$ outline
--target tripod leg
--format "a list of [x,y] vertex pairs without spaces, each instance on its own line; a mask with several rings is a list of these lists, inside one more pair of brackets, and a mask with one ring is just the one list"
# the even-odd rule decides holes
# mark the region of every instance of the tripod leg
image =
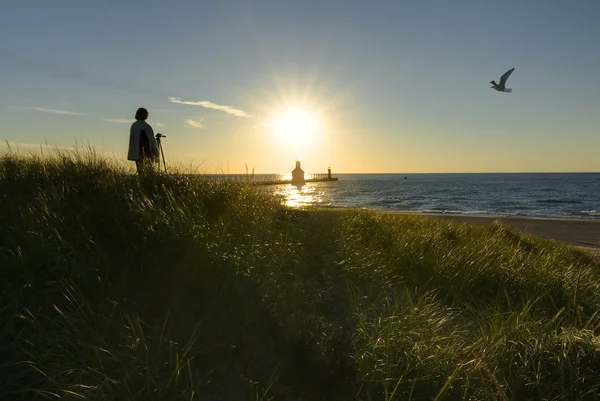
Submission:
[[167,171],[166,163],[165,161],[163,148],[161,143],[160,148],[160,152],[162,157],[164,169],[166,174]]

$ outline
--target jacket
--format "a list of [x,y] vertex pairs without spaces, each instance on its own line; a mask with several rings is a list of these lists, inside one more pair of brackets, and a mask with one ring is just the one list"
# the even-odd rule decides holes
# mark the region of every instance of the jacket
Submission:
[[[150,149],[145,149],[146,156],[150,153],[155,157],[159,157],[159,151],[152,127],[144,120],[138,120],[133,123],[130,129],[130,135],[128,156],[128,160],[138,160],[144,156],[140,154],[142,144],[147,144],[143,147],[149,146]],[[142,136],[145,132],[145,138]]]

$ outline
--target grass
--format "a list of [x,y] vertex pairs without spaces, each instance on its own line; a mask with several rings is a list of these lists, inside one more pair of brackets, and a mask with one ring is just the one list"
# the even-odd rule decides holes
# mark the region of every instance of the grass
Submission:
[[75,400],[418,400],[599,399],[600,390],[600,281],[595,264],[582,253],[566,245],[514,232],[500,223],[479,227],[411,215],[388,215],[356,210],[292,210],[248,185],[209,182],[177,173],[136,176],[110,161],[92,153],[38,157],[4,154],[0,161],[0,398],[14,400],[56,399]]

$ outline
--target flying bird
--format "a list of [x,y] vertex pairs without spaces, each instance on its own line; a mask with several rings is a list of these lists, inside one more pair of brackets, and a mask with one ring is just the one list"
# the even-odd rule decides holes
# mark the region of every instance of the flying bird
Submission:
[[512,88],[506,88],[505,85],[507,80],[514,70],[514,66],[513,68],[509,70],[502,75],[500,79],[500,83],[498,85],[493,79],[490,83],[494,86],[490,87],[498,91],[503,92],[509,93],[512,92]]

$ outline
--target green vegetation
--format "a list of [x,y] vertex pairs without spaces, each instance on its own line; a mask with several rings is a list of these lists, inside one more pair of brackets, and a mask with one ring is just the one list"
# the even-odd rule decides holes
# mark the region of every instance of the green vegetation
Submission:
[[600,316],[600,281],[593,261],[566,245],[513,232],[498,222],[484,228],[415,216],[399,216],[349,210],[291,210],[247,185],[212,183],[181,174],[135,176],[93,154],[35,158],[7,154],[0,159],[0,398],[14,400],[56,399],[75,400],[412,400],[597,399],[600,392]]

